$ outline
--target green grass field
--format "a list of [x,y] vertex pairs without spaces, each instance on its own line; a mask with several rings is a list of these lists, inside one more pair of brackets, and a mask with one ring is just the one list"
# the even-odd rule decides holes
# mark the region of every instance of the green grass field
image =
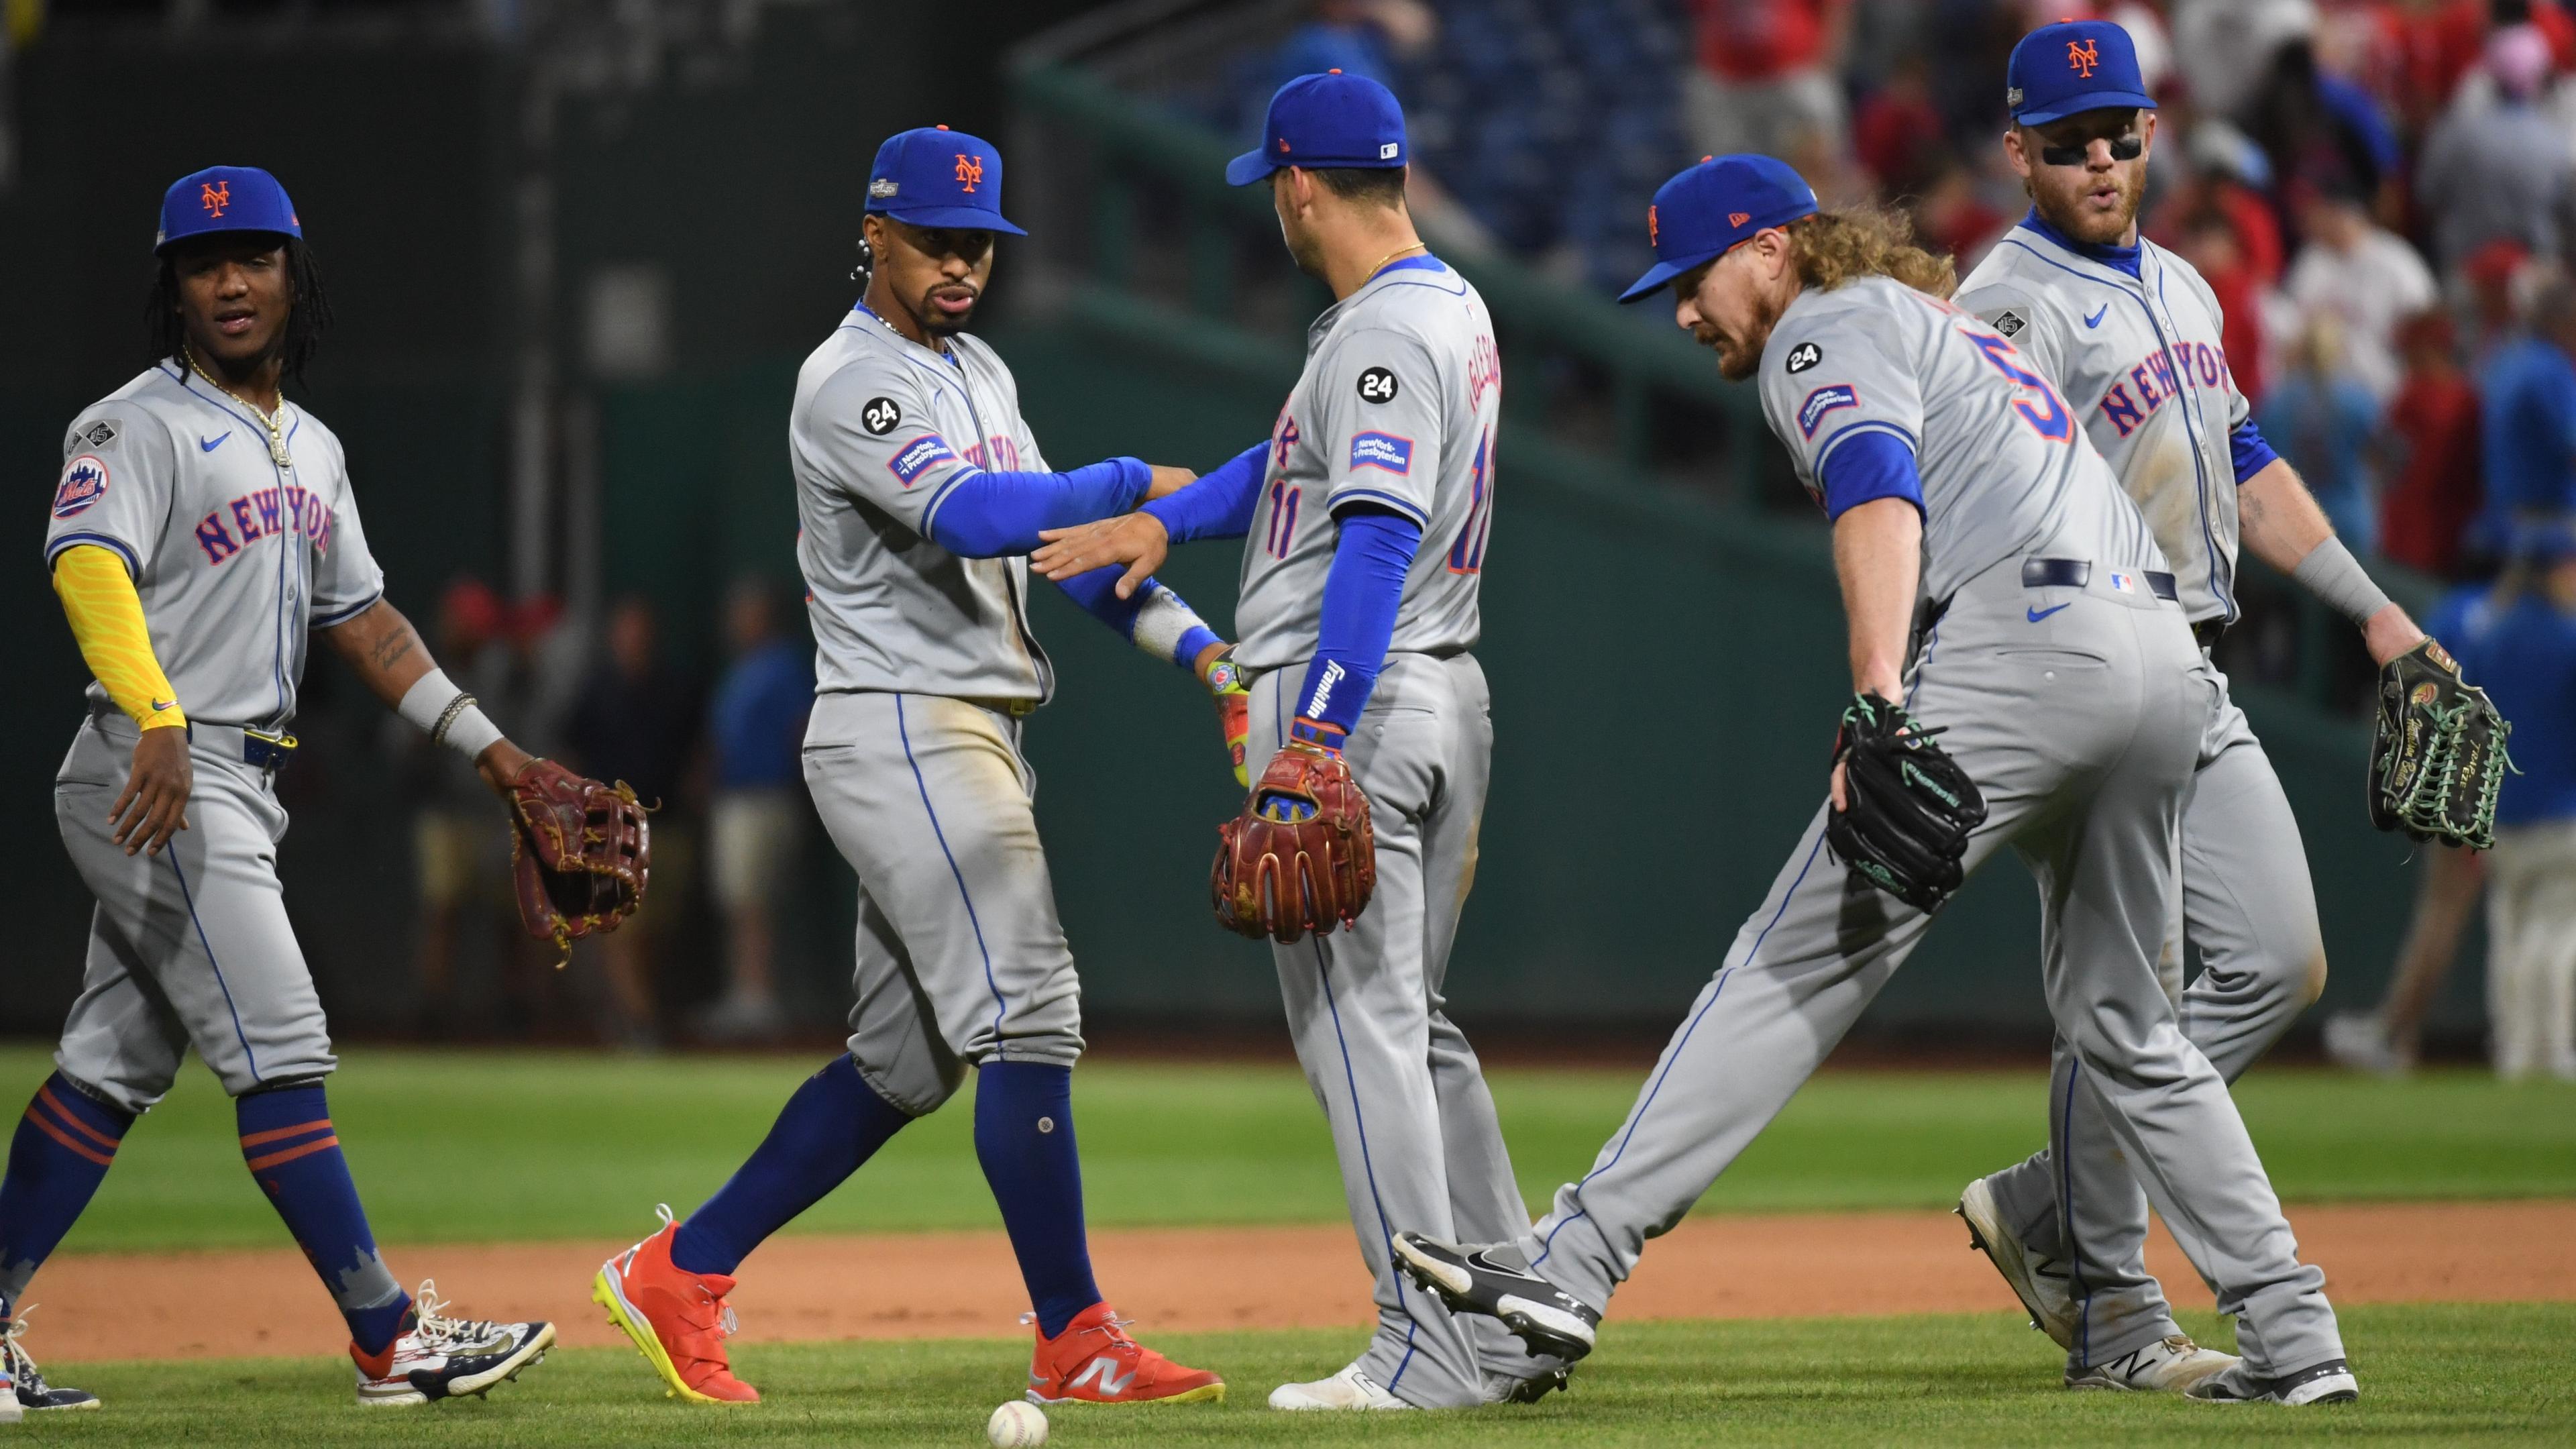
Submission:
[[[786,1058],[627,1059],[565,1054],[373,1052],[352,1053],[330,1085],[335,1122],[380,1236],[394,1243],[552,1239],[632,1240],[661,1200],[684,1212],[715,1188],[749,1150],[810,1064]],[[1091,1220],[1105,1226],[1339,1221],[1343,1200],[1322,1118],[1294,1067],[1090,1063],[1078,1072],[1075,1099]],[[2576,1087],[2501,1085],[2481,1073],[2446,1071],[2395,1084],[2315,1071],[2257,1071],[2237,1094],[2282,1196],[2294,1201],[2576,1196]],[[2044,1081],[2037,1073],[1832,1073],[1810,1084],[1703,1202],[1702,1212],[1947,1207],[1966,1178],[2024,1156],[2044,1142]],[[240,1164],[230,1106],[205,1073],[192,1068],[170,1100],[137,1125],[66,1251],[281,1244],[275,1217]],[[999,1226],[972,1154],[970,1105],[963,1100],[908,1129],[859,1176],[791,1229],[830,1232]],[[1503,1070],[1492,1081],[1526,1198],[1535,1205],[1584,1168],[1631,1103],[1639,1078],[1623,1071]],[[0,1095],[30,1091],[48,1068],[41,1052],[0,1051]]]
[[[1358,1417],[1275,1414],[1261,1403],[1268,1385],[1337,1368],[1355,1335],[1324,1331],[1158,1336],[1160,1345],[1227,1372],[1234,1393],[1224,1405],[1052,1411],[1052,1445],[1161,1445],[1914,1444],[2007,1445],[2288,1443],[2327,1440],[2565,1444],[2576,1431],[2576,1392],[2566,1373],[2576,1305],[2501,1308],[2358,1308],[2345,1315],[2346,1334],[2366,1376],[2362,1404],[2306,1410],[2196,1405],[2170,1397],[2073,1394],[2054,1387],[2051,1347],[2008,1314],[1823,1322],[1612,1325],[1570,1392],[1526,1408]],[[108,1398],[104,1411],[31,1421],[27,1437],[85,1443],[285,1446],[330,1443],[470,1446],[547,1444],[982,1445],[982,1423],[1026,1363],[1018,1340],[746,1346],[736,1358],[769,1399],[744,1408],[689,1407],[660,1398],[645,1368],[626,1350],[566,1351],[490,1398],[400,1412],[356,1408],[341,1364],[274,1360],[84,1367],[80,1381]],[[2185,1326],[2221,1344],[2227,1331],[2203,1316]]]
[[[1612,1323],[1572,1394],[1529,1409],[1322,1421],[1263,1409],[1271,1384],[1331,1372],[1357,1345],[1353,1330],[1156,1336],[1157,1346],[1225,1371],[1236,1393],[1225,1407],[1056,1413],[1055,1444],[1961,1443],[2188,1443],[2312,1437],[2576,1443],[2576,1304],[2499,1307],[2354,1307],[2345,1321],[2367,1396],[2355,1410],[2291,1412],[2068,1394],[2055,1388],[2056,1353],[2012,1314],[1770,1323]],[[353,1053],[332,1085],[333,1112],[380,1236],[390,1242],[632,1239],[661,1199],[685,1211],[730,1172],[810,1064],[779,1058],[641,1060],[550,1054],[368,1052]],[[104,1413],[42,1418],[26,1434],[121,1444],[979,1444],[984,1414],[1019,1381],[1027,1348],[1018,1340],[744,1346],[737,1362],[771,1401],[748,1411],[693,1410],[662,1400],[647,1370],[627,1350],[567,1350],[493,1398],[400,1415],[357,1410],[338,1360],[48,1364],[58,1377],[107,1396]],[[1078,1075],[1076,1100],[1092,1220],[1104,1226],[1338,1221],[1341,1197],[1321,1119],[1295,1069],[1091,1062]],[[2288,1069],[2258,1072],[2238,1094],[2283,1195],[2293,1201],[2576,1196],[2576,1088],[2507,1087],[2465,1071],[2394,1084]],[[1702,1205],[1704,1211],[1946,1207],[1967,1177],[2033,1150],[2045,1126],[2037,1073],[1833,1074],[1810,1085]],[[229,1105],[195,1070],[169,1102],[138,1125],[66,1252],[284,1244],[287,1238],[239,1163]],[[796,1230],[897,1230],[998,1225],[973,1159],[963,1103],[914,1127]],[[1493,1077],[1527,1198],[1584,1169],[1636,1090],[1634,1073],[1514,1070]],[[0,1095],[30,1090],[47,1068],[41,1052],[0,1050]],[[2194,1320],[2206,1342],[2228,1342],[2224,1324]]]

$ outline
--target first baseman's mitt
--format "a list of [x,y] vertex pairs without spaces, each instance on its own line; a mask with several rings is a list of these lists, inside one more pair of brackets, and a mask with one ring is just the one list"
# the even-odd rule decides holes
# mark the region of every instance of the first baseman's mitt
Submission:
[[2458,663],[2437,642],[2429,638],[2381,668],[2367,790],[2372,821],[2380,830],[2406,832],[2411,838],[2483,850],[2491,846],[2498,796],[2509,761],[2505,748],[2510,728],[2482,690],[2463,680]]
[[1294,739],[1271,758],[1239,817],[1220,825],[1220,846],[1211,872],[1211,900],[1218,922],[1233,932],[1288,944],[1357,920],[1369,902],[1374,886],[1374,839],[1368,803],[1339,751]]
[[614,786],[571,773],[548,759],[531,759],[513,776],[507,793],[513,817],[513,869],[516,894],[524,926],[533,938],[553,940],[567,959],[573,939],[613,930],[643,905],[650,868],[649,825],[633,790],[622,781]]
[[1833,754],[1845,770],[1845,807],[1830,810],[1825,835],[1836,857],[1872,884],[1923,911],[1936,910],[1963,881],[1962,860],[1969,835],[1988,818],[1981,794],[1958,763],[1933,741],[1944,730],[1919,726],[1902,708],[1873,693],[1859,695],[1843,715]]

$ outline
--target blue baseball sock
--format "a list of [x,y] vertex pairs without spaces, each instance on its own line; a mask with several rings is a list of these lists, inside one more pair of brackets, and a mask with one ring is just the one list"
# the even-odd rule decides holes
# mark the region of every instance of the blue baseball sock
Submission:
[[25,1286],[79,1217],[105,1176],[122,1137],[135,1117],[88,1096],[57,1071],[39,1087],[18,1127],[9,1150],[6,1176],[0,1180],[0,1318],[14,1311]]
[[993,1060],[979,1068],[974,1133],[978,1158],[1003,1217],[1044,1338],[1058,1337],[1075,1316],[1101,1301],[1088,1255],[1079,1162],[1070,1110],[1070,1067],[1044,1063]]
[[691,1273],[730,1275],[757,1245],[843,1182],[912,1119],[878,1095],[860,1076],[846,1052],[808,1078],[789,1099],[766,1138],[723,1187],[678,1227],[671,1248],[673,1264]]
[[317,1081],[245,1094],[236,1101],[240,1143],[247,1166],[336,1300],[358,1349],[369,1355],[383,1354],[400,1332],[412,1304],[381,1259],[330,1119],[324,1089]]

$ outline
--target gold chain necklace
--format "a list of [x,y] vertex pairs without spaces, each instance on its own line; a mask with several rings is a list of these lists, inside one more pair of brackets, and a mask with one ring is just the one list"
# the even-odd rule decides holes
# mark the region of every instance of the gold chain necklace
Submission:
[[1371,267],[1366,275],[1373,277],[1390,262],[1407,253],[1417,251],[1427,251],[1427,243],[1417,241],[1416,243],[1394,250],[1382,257]]
[[277,408],[272,412],[266,412],[221,382],[196,359],[189,344],[183,341],[183,356],[190,369],[246,409],[263,424],[266,430],[270,457],[280,469],[291,469],[292,461],[287,449],[284,430],[284,405],[282,393]]

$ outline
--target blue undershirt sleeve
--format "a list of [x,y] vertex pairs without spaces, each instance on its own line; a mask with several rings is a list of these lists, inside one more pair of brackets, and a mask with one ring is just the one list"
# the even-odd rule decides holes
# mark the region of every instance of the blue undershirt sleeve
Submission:
[[1143,510],[1163,523],[1174,545],[1198,540],[1242,537],[1248,532],[1259,498],[1270,442],[1265,439],[1178,491],[1144,505]]
[[1923,499],[1915,452],[1904,440],[1888,432],[1873,430],[1854,434],[1825,457],[1820,465],[1823,488],[1823,505],[1829,519],[1838,519],[1844,512],[1863,503],[1887,497],[1905,498],[1923,511]]
[[[1138,636],[1138,620],[1148,606],[1169,593],[1154,577],[1145,578],[1129,598],[1119,598],[1115,587],[1126,571],[1123,566],[1112,564],[1061,580],[1057,585],[1065,595],[1121,637],[1146,648]],[[1223,642],[1192,614],[1166,656],[1158,645],[1147,650],[1195,676],[1195,659],[1210,645]],[[1180,605],[1179,595],[1169,594],[1170,604]]]
[[1322,594],[1318,647],[1302,685],[1292,735],[1337,747],[1357,723],[1387,656],[1405,581],[1421,541],[1421,530],[1410,518],[1370,505],[1354,505],[1337,512],[1338,538]]
[[2235,480],[2240,487],[2279,458],[2278,454],[2262,436],[2253,419],[2249,417],[2231,431],[2230,440]]
[[935,504],[924,525],[936,544],[963,558],[988,558],[1027,554],[1039,547],[1039,530],[1072,526],[1129,512],[1150,483],[1150,468],[1137,458],[1117,457],[1066,472],[978,471],[956,481]]

